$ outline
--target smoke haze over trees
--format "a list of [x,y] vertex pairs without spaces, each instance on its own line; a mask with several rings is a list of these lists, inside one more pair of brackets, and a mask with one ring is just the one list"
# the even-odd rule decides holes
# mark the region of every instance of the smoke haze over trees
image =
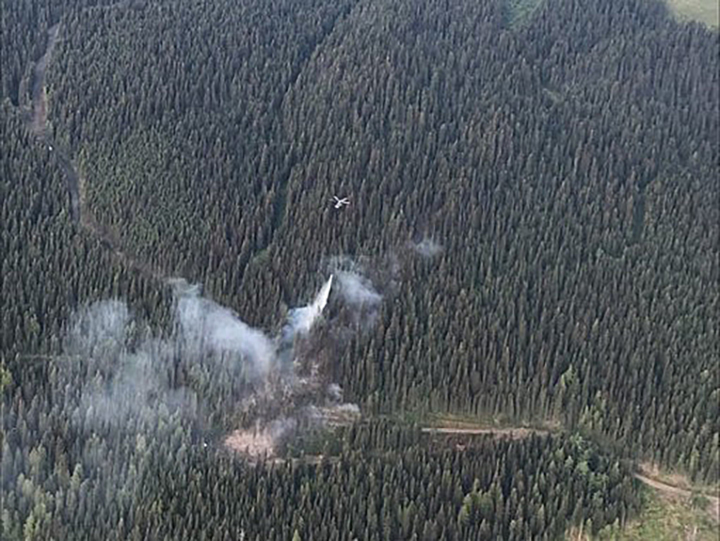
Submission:
[[[673,20],[662,3],[649,0],[545,0],[538,2],[407,0],[174,0],[170,1],[4,0],[0,63],[1,346],[3,403],[2,538],[200,538],[293,539],[363,538],[474,539],[556,537],[573,524],[597,530],[635,515],[641,503],[624,459],[652,461],[709,484],[720,479],[719,259],[720,255],[720,110],[717,30]],[[303,444],[325,461],[247,464],[222,448],[223,437],[233,428],[250,426],[260,404],[244,400],[253,375],[239,368],[238,359],[282,359],[286,346],[309,362],[297,380],[340,385],[343,401],[359,405],[365,420],[329,436],[312,433]],[[477,438],[444,444],[382,419],[440,412],[561,426],[563,434],[514,442]],[[48,29],[61,23],[46,75],[48,106],[46,140],[30,131],[35,65],[47,49]],[[201,283],[207,296],[178,296],[161,276]],[[81,219],[74,221],[66,179],[69,165],[77,172]],[[332,273],[324,323],[312,301]],[[274,404],[265,421],[292,417],[289,406]],[[321,406],[292,386],[293,402]],[[333,196],[350,197],[350,206],[334,209]]]

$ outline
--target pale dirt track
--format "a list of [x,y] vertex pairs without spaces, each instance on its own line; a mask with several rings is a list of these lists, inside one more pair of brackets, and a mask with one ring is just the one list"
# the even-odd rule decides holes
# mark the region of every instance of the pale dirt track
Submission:
[[81,204],[80,200],[78,176],[70,160],[67,156],[50,137],[47,132],[48,101],[45,82],[47,69],[60,34],[60,23],[57,23],[48,29],[48,41],[46,49],[43,55],[35,64],[33,76],[32,105],[32,113],[31,128],[33,132],[52,152],[65,176],[70,203],[71,214],[74,222],[79,223],[81,219]]
[[34,68],[32,96],[33,102],[33,113],[32,126],[33,130],[37,136],[41,137],[45,136],[47,119],[47,98],[45,86],[45,76],[48,65],[59,36],[60,25],[58,22],[47,30],[48,42],[46,50],[43,55],[36,63]]
[[[655,489],[665,495],[690,499],[694,494],[692,491],[665,483],[645,476],[636,472],[633,476],[644,484]],[[720,522],[720,498],[705,494],[701,495],[708,500],[707,511],[716,522]]]
[[499,438],[522,439],[534,435],[544,435],[550,432],[546,430],[527,428],[504,428],[500,429],[486,428],[463,428],[441,427],[425,427],[420,430],[428,434],[451,435],[490,435]]

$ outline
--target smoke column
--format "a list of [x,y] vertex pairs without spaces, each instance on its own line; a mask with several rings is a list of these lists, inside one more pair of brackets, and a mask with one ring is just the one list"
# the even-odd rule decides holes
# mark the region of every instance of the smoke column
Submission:
[[235,353],[240,355],[252,363],[252,366],[259,375],[267,375],[275,354],[273,342],[262,332],[247,325],[232,311],[200,296],[196,287],[179,296],[177,308],[177,316],[181,329],[181,337],[191,352]]
[[338,279],[340,286],[340,292],[344,300],[351,305],[364,305],[371,306],[379,304],[383,297],[375,290],[370,282],[362,276],[354,272],[344,271],[338,272]]
[[323,286],[312,303],[308,306],[292,309],[288,315],[288,322],[283,331],[282,336],[284,341],[291,341],[296,334],[307,334],[320,315],[327,304],[333,280],[333,275],[331,275],[327,282]]
[[[83,308],[73,317],[65,341],[65,353],[85,358],[92,366],[91,372],[103,374],[101,379],[93,378],[83,391],[81,409],[87,412],[80,416],[86,421],[105,423],[151,422],[159,404],[164,404],[174,411],[189,404],[194,412],[198,398],[187,388],[173,388],[170,375],[181,364],[198,373],[204,373],[203,378],[216,378],[227,392],[254,393],[258,384],[264,385],[280,359],[292,357],[292,341],[295,334],[308,334],[327,305],[333,279],[332,274],[310,305],[293,309],[281,335],[275,339],[243,322],[235,312],[203,297],[199,286],[190,286],[182,280],[172,282],[176,290],[175,329],[171,336],[163,339],[153,337],[149,329],[138,328],[126,304],[117,300],[100,301]],[[269,400],[275,401],[280,398],[272,395]]]
[[430,238],[424,238],[421,242],[412,244],[413,249],[418,253],[423,256],[429,258],[433,257],[439,254],[443,249],[442,245]]

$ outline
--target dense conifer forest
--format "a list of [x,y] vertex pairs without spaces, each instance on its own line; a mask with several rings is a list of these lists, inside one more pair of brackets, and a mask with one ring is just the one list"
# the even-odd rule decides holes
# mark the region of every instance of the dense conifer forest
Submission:
[[[720,481],[720,170],[720,43],[716,29],[673,19],[664,4],[651,0],[277,0],[125,0],[2,0],[0,43],[0,176],[1,238],[2,539],[556,539],[574,527],[593,533],[615,531],[643,509],[632,463],[646,460],[710,486]],[[219,351],[195,343],[183,305],[224,323],[272,350],[271,376],[261,379],[247,361],[257,350]],[[433,413],[553,429],[527,438],[429,435],[419,429]],[[259,421],[292,420],[294,435],[279,438],[278,451],[249,458],[226,448],[225,434]],[[322,319],[304,335],[286,340],[295,316],[332,274],[335,278]],[[319,426],[307,413],[358,405],[360,421]],[[184,290],[178,279],[202,286],[202,301]],[[350,206],[335,209],[333,195],[350,198]]]

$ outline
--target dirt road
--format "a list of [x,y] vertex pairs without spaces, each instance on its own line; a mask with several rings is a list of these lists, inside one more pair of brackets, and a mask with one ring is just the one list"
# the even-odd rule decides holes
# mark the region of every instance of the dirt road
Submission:
[[511,439],[520,439],[528,437],[533,434],[540,435],[544,435],[550,432],[546,430],[520,427],[514,428],[464,428],[442,427],[425,427],[420,430],[424,433],[446,435],[491,435],[498,438],[507,437]]
[[45,79],[47,67],[59,36],[60,23],[57,23],[48,29],[48,42],[46,50],[42,57],[37,61],[34,68],[32,97],[33,103],[33,111],[32,126],[34,133],[40,137],[46,136],[47,112],[47,99],[45,85]]
[[71,215],[74,222],[79,223],[81,219],[81,211],[78,174],[67,155],[47,133],[47,96],[45,80],[48,66],[60,34],[60,23],[57,23],[48,29],[48,40],[47,47],[43,55],[35,64],[33,78],[33,90],[32,94],[33,108],[31,127],[36,136],[47,145],[65,175],[70,205]]
[[[639,473],[635,473],[634,477],[644,484],[657,490],[666,495],[687,498],[691,498],[694,494],[692,491],[676,486],[671,485],[651,478]],[[719,497],[702,494],[708,501],[707,511],[716,522],[720,522],[720,499]]]

